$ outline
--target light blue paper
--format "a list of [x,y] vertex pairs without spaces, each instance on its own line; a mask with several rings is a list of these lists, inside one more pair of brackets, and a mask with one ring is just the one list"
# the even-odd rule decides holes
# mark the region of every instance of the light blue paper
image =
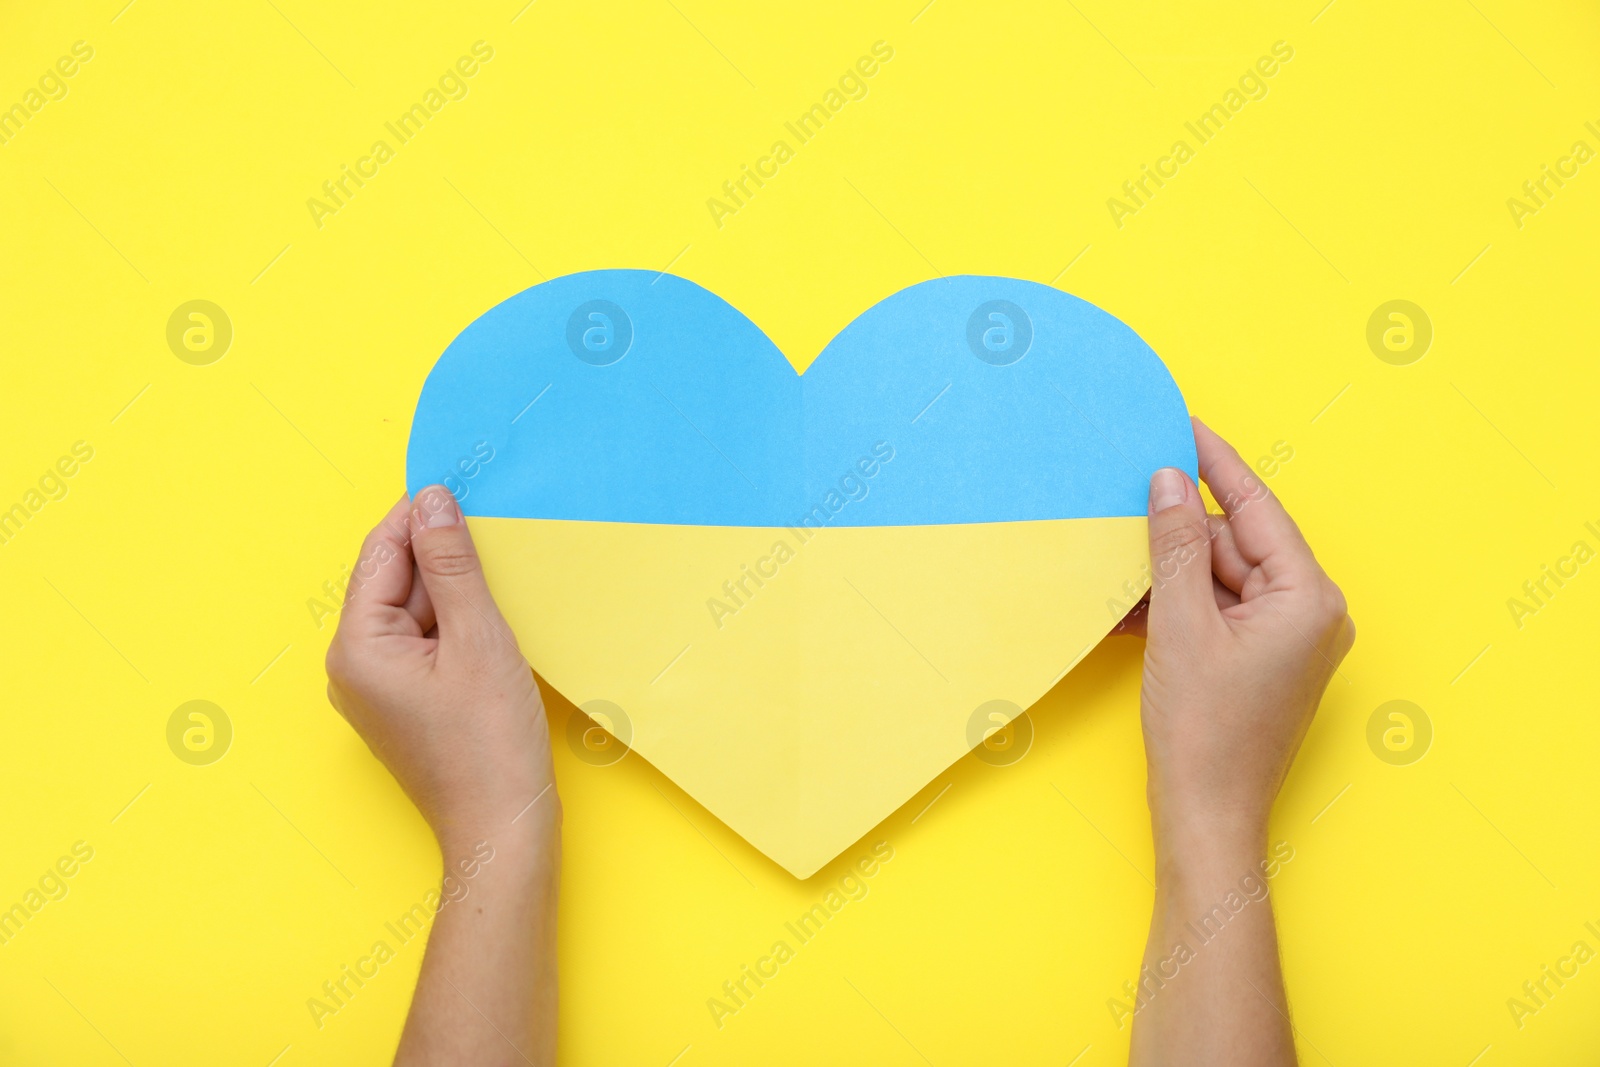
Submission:
[[1194,442],[1183,398],[1161,360],[1128,326],[1083,300],[1035,282],[965,275],[922,282],[885,299],[846,326],[801,377],[761,330],[725,301],[686,279],[646,271],[606,270],[569,275],[532,287],[485,313],[457,337],[432,369],[419,400],[408,453],[407,484],[412,492],[441,480],[458,492],[468,515],[690,525],[787,526],[796,525],[899,526],[1145,515],[1150,473],[1169,465],[1197,474]]

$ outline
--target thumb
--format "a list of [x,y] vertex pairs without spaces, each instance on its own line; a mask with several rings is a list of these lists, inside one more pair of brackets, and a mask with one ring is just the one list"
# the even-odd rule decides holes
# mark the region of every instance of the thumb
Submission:
[[1152,577],[1148,628],[1152,636],[1175,627],[1190,628],[1217,614],[1212,582],[1211,545],[1204,507],[1198,489],[1185,472],[1175,468],[1162,468],[1152,476],[1149,498],[1149,535]]
[[457,501],[449,490],[438,484],[419,490],[412,502],[408,517],[413,553],[419,574],[432,605],[441,637],[503,632],[505,626],[487,586],[479,558]]

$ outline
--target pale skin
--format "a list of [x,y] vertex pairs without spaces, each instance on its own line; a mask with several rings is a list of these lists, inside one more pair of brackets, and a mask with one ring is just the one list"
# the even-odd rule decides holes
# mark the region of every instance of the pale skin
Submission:
[[[328,660],[329,697],[409,795],[433,830],[458,899],[437,912],[396,1064],[554,1064],[557,993],[555,939],[561,827],[544,708],[536,681],[491,595],[458,505],[445,488],[435,485],[398,502],[365,542]],[[1196,486],[1180,470],[1159,471],[1150,485],[1150,539],[1155,586],[1149,599],[1118,630],[1147,635],[1141,702],[1158,887],[1145,964],[1159,969],[1186,931],[1267,859],[1267,817],[1326,686],[1355,637],[1342,594],[1321,569],[1291,518],[1232,448],[1195,420],[1201,475],[1227,514],[1208,517]],[[1296,1062],[1270,901],[1264,896],[1241,910],[1141,1004],[1133,1026],[1131,1064],[1262,1067]]]
[[[1197,487],[1182,471],[1166,468],[1152,478],[1149,508],[1153,586],[1147,607],[1131,616],[1123,630],[1147,633],[1141,700],[1156,869],[1156,901],[1142,971],[1144,994],[1133,1024],[1130,1064],[1254,1067],[1293,1065],[1296,1055],[1270,897],[1242,891],[1264,887],[1269,813],[1328,684],[1354,641],[1355,629],[1341,592],[1317,562],[1292,518],[1236,451],[1197,419],[1193,421],[1201,476],[1225,514],[1209,517]],[[1247,902],[1222,923],[1213,918],[1203,943],[1195,929],[1231,893]]]
[[[365,542],[327,661],[330,699],[404,788],[435,833],[447,873],[467,892],[437,912],[414,997],[396,1055],[395,1064],[554,1064],[557,991],[555,942],[561,822],[544,707],[531,669],[489,593],[475,548],[453,496],[437,485],[419,492],[413,507],[403,496]],[[466,876],[486,848],[494,857]]]

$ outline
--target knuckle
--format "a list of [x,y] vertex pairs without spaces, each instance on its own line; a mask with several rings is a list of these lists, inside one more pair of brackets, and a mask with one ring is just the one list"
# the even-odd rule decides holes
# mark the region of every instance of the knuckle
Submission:
[[[375,577],[385,565],[395,559],[398,553],[392,538],[386,534],[382,536],[375,534],[363,547],[353,571],[355,578],[362,582],[369,581]],[[356,588],[356,583],[352,581],[352,588]]]
[[1322,584],[1322,602],[1325,613],[1331,619],[1336,621],[1344,619],[1348,612],[1348,603],[1341,589],[1332,580],[1325,577]]
[[1341,589],[1324,575],[1319,578],[1304,600],[1303,617],[1306,625],[1332,647],[1346,649],[1353,636],[1353,624],[1349,621],[1347,601]]
[[330,646],[325,657],[325,670],[329,678],[330,690],[334,685],[341,684],[347,678],[349,665],[348,656],[341,643],[336,639]]
[[460,577],[473,573],[478,567],[477,557],[471,546],[459,544],[442,544],[434,543],[423,555],[426,567],[430,572],[443,577]]
[[1190,556],[1208,541],[1208,537],[1198,524],[1186,522],[1160,531],[1153,536],[1151,544],[1152,555],[1161,560],[1181,559]]

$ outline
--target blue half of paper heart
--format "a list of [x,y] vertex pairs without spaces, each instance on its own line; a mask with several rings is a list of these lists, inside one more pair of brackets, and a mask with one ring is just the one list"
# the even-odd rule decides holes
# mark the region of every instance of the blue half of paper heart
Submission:
[[831,508],[829,526],[908,526],[1144,515],[1150,474],[1167,465],[1197,473],[1194,444],[1182,397],[1162,362],[1130,327],[1086,301],[1038,283],[998,277],[960,276],[921,282],[876,303],[843,329],[801,376],[761,329],[727,302],[685,278],[645,271],[603,270],[570,275],[534,286],[486,312],[456,338],[431,371],[419,400],[408,453],[407,482],[411,492],[438,481],[455,488],[467,515],[701,526],[792,526],[820,504]]

